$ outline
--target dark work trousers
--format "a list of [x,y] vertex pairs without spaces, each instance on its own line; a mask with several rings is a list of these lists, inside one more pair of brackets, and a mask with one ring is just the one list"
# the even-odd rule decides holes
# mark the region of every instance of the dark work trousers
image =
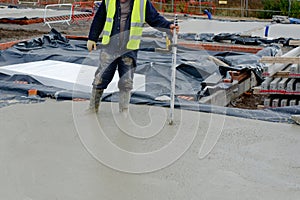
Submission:
[[94,79],[93,84],[93,88],[100,89],[106,89],[109,84],[112,80],[114,76],[116,70],[118,70],[119,76],[120,78],[118,83],[118,87],[120,91],[131,91],[133,87],[133,79],[135,68],[133,60],[133,58],[124,55],[122,56],[115,56],[105,51],[101,50],[100,55],[100,64],[97,70],[96,70]]

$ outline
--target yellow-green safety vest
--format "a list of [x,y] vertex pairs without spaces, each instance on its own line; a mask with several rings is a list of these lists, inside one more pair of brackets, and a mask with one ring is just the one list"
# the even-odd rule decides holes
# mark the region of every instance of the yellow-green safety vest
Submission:
[[[135,50],[139,48],[140,43],[142,35],[143,28],[144,22],[145,24],[146,3],[147,0],[134,0],[133,9],[131,14],[131,18],[130,31],[129,40],[126,47],[131,50]],[[113,25],[113,21],[116,9],[116,0],[107,0],[105,1],[106,5],[106,11],[107,13],[106,20],[103,31],[102,44],[107,45],[110,41],[110,37]]]

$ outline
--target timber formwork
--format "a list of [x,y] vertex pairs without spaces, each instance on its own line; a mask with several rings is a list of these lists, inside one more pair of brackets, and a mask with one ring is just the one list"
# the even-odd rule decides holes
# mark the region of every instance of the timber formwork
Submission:
[[262,83],[260,87],[256,88],[256,93],[263,94],[268,94],[267,98],[265,98],[263,107],[280,107],[300,105],[300,47],[297,47],[280,57],[262,57],[261,62],[266,64],[264,68],[263,75],[265,78],[264,82]]

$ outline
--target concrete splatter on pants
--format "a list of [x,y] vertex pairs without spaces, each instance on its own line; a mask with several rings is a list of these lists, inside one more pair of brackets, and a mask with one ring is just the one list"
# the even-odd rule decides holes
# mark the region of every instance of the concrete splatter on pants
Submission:
[[116,70],[118,70],[119,75],[120,79],[118,83],[118,88],[122,91],[131,91],[133,87],[133,77],[135,69],[133,58],[126,56],[122,55],[124,56],[117,57],[104,51],[103,50],[100,54],[100,64],[96,72],[95,73],[95,77],[93,83],[93,87],[99,89],[106,89],[109,84],[112,80]]

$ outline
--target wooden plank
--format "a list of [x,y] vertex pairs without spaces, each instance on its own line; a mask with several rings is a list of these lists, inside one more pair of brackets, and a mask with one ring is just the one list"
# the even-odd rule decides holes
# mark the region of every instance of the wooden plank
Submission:
[[229,68],[229,65],[217,58],[213,56],[208,56],[208,60],[213,61],[216,65],[221,66],[228,66]]
[[286,78],[289,77],[289,73],[291,72],[288,71],[281,71],[277,72],[274,76],[275,78],[280,77]]
[[289,43],[289,45],[294,46],[300,46],[300,40],[290,40]]
[[292,64],[300,64],[300,58],[298,57],[275,57],[267,56],[263,56],[260,60],[260,62],[265,63],[275,63]]
[[[269,66],[264,67],[264,70],[263,75],[267,77],[272,77],[276,72],[281,71],[286,68],[289,64],[284,64],[276,63]],[[291,58],[298,57],[300,54],[300,46],[295,48],[294,48],[290,51],[285,54],[281,57],[276,57],[276,58],[280,58],[279,59],[283,57],[284,58],[293,57]],[[270,58],[275,58],[274,56]]]
[[265,109],[265,106],[263,105],[257,105],[257,109]]

